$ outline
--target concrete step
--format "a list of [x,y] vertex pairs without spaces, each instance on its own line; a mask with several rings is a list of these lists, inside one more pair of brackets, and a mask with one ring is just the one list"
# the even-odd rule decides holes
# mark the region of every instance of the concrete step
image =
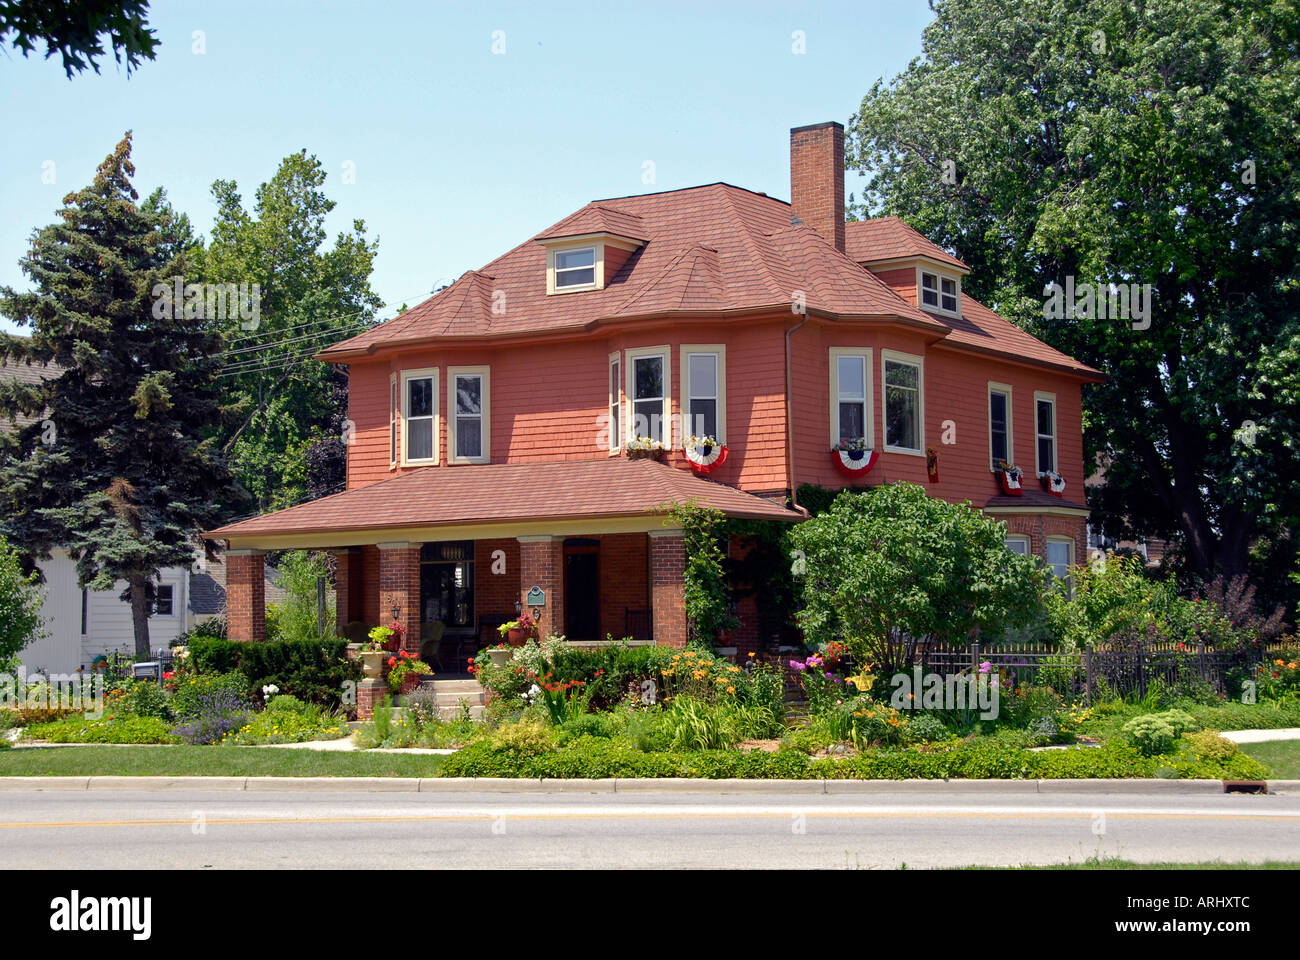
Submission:
[[435,679],[430,683],[438,693],[483,693],[483,688],[476,679],[455,679],[443,680]]
[[[439,718],[443,720],[457,720],[461,718],[462,712],[458,704],[457,706],[439,706]],[[470,719],[479,720],[484,717],[486,710],[485,706],[481,704],[469,704],[469,713]]]

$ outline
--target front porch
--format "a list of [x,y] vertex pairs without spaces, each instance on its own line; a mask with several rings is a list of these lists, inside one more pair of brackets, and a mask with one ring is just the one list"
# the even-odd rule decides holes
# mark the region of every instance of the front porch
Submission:
[[683,589],[686,557],[682,531],[666,521],[662,505],[691,500],[746,519],[794,521],[800,516],[784,506],[651,460],[603,460],[429,468],[211,531],[207,537],[227,542],[227,625],[230,638],[253,643],[265,639],[264,553],[271,550],[310,549],[330,551],[336,560],[337,618],[340,632],[359,640],[374,625],[398,623],[406,652],[430,657],[440,676],[461,674],[469,656],[498,639],[496,628],[526,609],[537,617],[539,636],[564,636],[574,643],[598,643],[608,637],[684,647],[689,636]]

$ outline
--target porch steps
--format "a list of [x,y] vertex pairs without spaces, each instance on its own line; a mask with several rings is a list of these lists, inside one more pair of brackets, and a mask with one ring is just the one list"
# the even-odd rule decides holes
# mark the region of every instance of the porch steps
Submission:
[[440,719],[449,720],[458,719],[462,712],[462,701],[468,706],[471,719],[481,719],[485,711],[486,696],[484,688],[474,679],[429,680],[426,685],[433,686]]

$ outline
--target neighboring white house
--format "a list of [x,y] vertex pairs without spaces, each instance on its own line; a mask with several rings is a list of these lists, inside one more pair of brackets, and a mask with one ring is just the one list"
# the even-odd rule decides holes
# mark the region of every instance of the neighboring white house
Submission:
[[[50,560],[37,563],[43,576],[46,595],[42,613],[46,620],[46,635],[21,651],[20,659],[30,672],[72,673],[80,667],[89,669],[97,657],[114,652],[134,654],[134,633],[130,605],[121,599],[126,583],[118,582],[111,591],[94,591],[78,587],[75,565],[65,550],[55,550]],[[158,609],[150,618],[150,643],[153,650],[166,649],[177,635],[196,625],[200,618],[190,609],[191,571],[177,567],[163,569],[157,583]]]

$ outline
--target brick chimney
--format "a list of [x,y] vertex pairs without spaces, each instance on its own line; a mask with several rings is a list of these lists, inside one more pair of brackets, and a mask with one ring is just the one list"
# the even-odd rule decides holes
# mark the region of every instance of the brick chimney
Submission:
[[845,250],[844,197],[844,128],[839,122],[831,121],[790,129],[791,203],[794,217],[811,227],[841,252]]

